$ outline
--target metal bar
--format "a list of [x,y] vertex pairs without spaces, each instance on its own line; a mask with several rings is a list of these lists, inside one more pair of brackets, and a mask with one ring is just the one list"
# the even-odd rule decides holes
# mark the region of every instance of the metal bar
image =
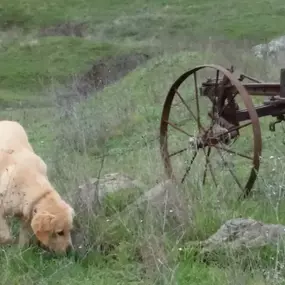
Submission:
[[280,84],[274,83],[245,83],[247,84],[243,84],[249,94],[249,95],[258,96],[275,96],[280,94]]
[[[280,83],[270,82],[272,83],[243,83],[243,85],[246,89],[249,94],[255,96],[276,96],[280,94]],[[202,92],[203,93],[205,87],[213,87],[216,85],[213,83],[203,83]],[[234,89],[229,92],[234,92],[235,88],[235,86],[231,85],[228,86],[224,86],[225,89]],[[203,94],[206,95],[208,94]]]
[[[285,104],[282,104],[278,105],[267,105],[257,106],[255,109],[259,118],[267,116],[277,116],[283,114],[285,114]],[[236,113],[237,121],[240,122],[245,121],[250,119],[250,117],[248,111],[245,109],[243,110],[236,111]],[[225,114],[224,116],[223,114],[224,119],[229,120],[231,119],[226,117],[229,117]]]
[[[280,83],[276,82],[259,83],[251,82],[247,83],[243,83],[241,82],[242,85],[246,87],[250,87],[255,88],[255,87],[266,88],[278,88],[280,87]],[[215,83],[211,82],[206,82],[202,83],[202,86],[209,87],[214,87],[215,85]],[[232,86],[230,85],[224,87],[227,87],[225,88]]]
[[241,74],[239,80],[244,80],[242,79],[246,78],[254,82],[258,83],[262,83],[262,81],[253,77],[249,76],[245,74]]

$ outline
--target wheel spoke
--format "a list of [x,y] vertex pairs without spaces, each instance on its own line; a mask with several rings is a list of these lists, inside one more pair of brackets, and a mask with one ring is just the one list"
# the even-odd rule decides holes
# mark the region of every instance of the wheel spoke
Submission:
[[[199,122],[200,118],[197,118],[190,108],[185,101],[179,92],[177,90],[175,91],[178,96],[189,112],[193,117],[194,119],[197,123],[199,126]],[[204,129],[201,125],[202,130],[204,130]]]
[[[182,103],[183,105],[183,102],[177,102],[178,103],[173,103],[172,106],[175,107],[181,106],[179,105]],[[192,98],[187,101],[190,102],[190,103],[194,101],[195,99],[196,98]],[[178,96],[178,91],[176,92],[177,94]]]
[[200,108],[199,104],[198,91],[197,81],[196,72],[194,72],[194,76],[195,92],[196,104],[198,119],[197,121],[199,133],[201,131],[201,127],[203,126],[201,126],[200,115]]
[[187,148],[185,148],[178,151],[175,151],[175,152],[169,155],[169,157],[176,156],[174,155],[180,154],[187,150]]
[[[253,124],[251,123],[253,122],[249,122],[238,126],[229,127],[231,128],[229,129],[216,137],[216,138],[220,138],[219,137],[227,134],[233,131],[239,130],[246,127]],[[208,113],[208,116],[212,119],[213,119],[212,115],[210,114],[212,113]],[[213,127],[212,125],[211,128],[210,127],[209,132]],[[224,119],[226,122],[228,121]],[[221,118],[223,118],[222,116]]]
[[183,133],[189,137],[194,137],[192,136],[185,131],[180,128],[175,124],[171,122],[165,120],[164,122],[168,124],[175,129]]
[[215,147],[218,149],[222,150],[229,153],[234,154],[247,159],[252,160],[253,160],[253,158],[248,156],[244,154],[238,153],[240,152],[233,151],[224,147],[220,147],[216,145]]
[[217,184],[213,171],[212,166],[210,162],[209,157],[211,152],[211,148],[209,146],[207,154],[206,153],[204,147],[203,150],[205,156],[206,164],[206,168],[204,174],[203,181],[203,185],[204,185],[206,177],[207,168],[207,164],[209,167],[209,169],[214,183],[217,188]]
[[233,127],[229,129],[229,132],[236,130],[239,130],[246,127],[253,124],[251,123],[253,122],[249,122],[238,126]]
[[[214,98],[212,100],[212,105],[213,103],[212,110],[212,114],[215,114],[217,110],[216,111],[217,107],[216,108],[217,100],[217,92],[218,88],[219,72],[221,71],[217,70],[216,72],[216,76],[215,87]],[[215,118],[213,122],[212,120],[212,125],[214,124],[215,120]]]
[[189,172],[194,161],[198,153],[199,152],[195,151],[193,156],[190,162],[190,164],[186,169],[186,171],[181,181],[181,183],[183,183],[186,177]]
[[229,102],[227,103],[229,104],[224,105],[222,109],[218,112],[218,115],[221,116],[221,115],[224,111],[227,106],[234,101],[235,98],[238,93],[237,93],[231,97]]
[[219,70],[217,70],[216,75],[215,89],[215,94],[216,96],[218,86],[219,74]]
[[[231,170],[229,166],[228,169],[232,176],[235,181],[242,191],[244,190],[242,186],[233,172],[232,169]],[[227,163],[221,153],[218,147],[217,149],[215,145],[214,147],[216,148],[220,155],[224,164],[227,165]]]
[[182,121],[178,121],[180,122],[175,124],[180,127],[181,126],[182,126],[189,121],[191,121],[191,120],[189,117],[188,119],[183,119]]
[[216,73],[216,86],[217,86],[219,78],[219,72],[221,71],[217,70]]
[[211,149],[212,148],[208,147],[207,156],[205,158],[205,169],[203,177],[203,186],[205,183],[207,172],[207,165],[208,165],[207,161],[207,157],[210,155]]
[[241,130],[241,129],[246,127],[252,124],[252,122],[248,122],[248,123],[238,126],[236,126],[232,127],[225,132],[224,132],[217,137],[223,136],[229,133],[234,131]]

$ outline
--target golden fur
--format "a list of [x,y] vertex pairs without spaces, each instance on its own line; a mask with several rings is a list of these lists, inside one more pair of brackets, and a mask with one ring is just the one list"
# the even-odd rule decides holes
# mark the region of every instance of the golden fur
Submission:
[[13,121],[0,121],[0,244],[9,243],[13,241],[6,218],[8,216],[18,216],[21,220],[21,225],[19,237],[19,244],[23,246],[29,243],[31,235],[34,234],[40,243],[49,249],[56,252],[65,252],[72,247],[72,244],[70,232],[73,224],[74,211],[72,207],[64,201],[50,183],[47,174],[47,167],[43,160],[34,152],[24,128],[18,123]]

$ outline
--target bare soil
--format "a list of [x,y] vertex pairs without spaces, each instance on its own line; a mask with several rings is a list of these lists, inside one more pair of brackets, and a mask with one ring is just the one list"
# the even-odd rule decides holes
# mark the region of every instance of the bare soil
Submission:
[[135,69],[136,67],[150,59],[150,56],[144,53],[134,53],[112,57],[105,58],[101,59],[93,64],[91,68],[77,80],[74,84],[75,89],[77,93],[85,97],[87,97],[90,92],[102,90],[106,86],[111,84],[117,81],[126,75],[131,71]]
[[41,37],[50,36],[68,36],[79,37],[83,37],[87,34],[86,33],[88,26],[88,24],[84,22],[64,22],[66,23],[62,23],[47,27],[41,28],[39,32],[39,36]]

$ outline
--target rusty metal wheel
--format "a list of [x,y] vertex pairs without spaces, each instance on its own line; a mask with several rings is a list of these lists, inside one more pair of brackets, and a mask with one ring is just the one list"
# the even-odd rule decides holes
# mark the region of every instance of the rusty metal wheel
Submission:
[[[160,127],[160,141],[161,153],[167,177],[181,183],[188,182],[194,185],[205,187],[207,183],[211,186],[232,189],[236,187],[243,192],[240,197],[246,198],[250,193],[255,182],[259,168],[262,146],[261,131],[258,116],[250,96],[242,84],[233,74],[233,70],[228,70],[218,65],[201,65],[181,75],[171,87],[164,103]],[[200,89],[197,82],[212,74],[212,78],[202,83]],[[238,111],[243,111],[243,117],[239,116]]]

